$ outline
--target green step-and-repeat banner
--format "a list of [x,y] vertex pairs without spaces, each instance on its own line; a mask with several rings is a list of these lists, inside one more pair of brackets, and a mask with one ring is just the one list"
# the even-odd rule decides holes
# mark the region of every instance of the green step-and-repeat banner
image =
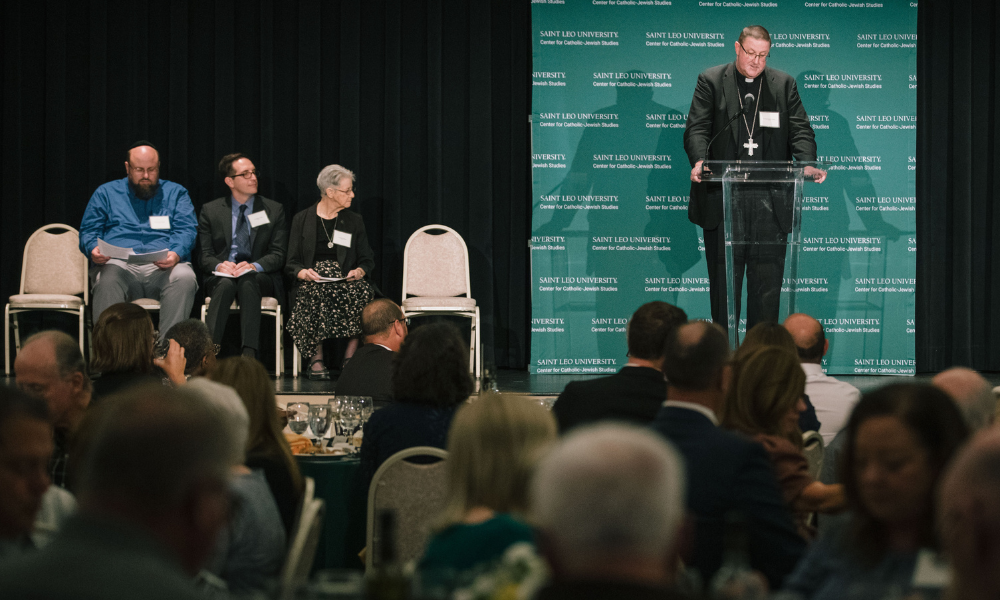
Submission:
[[797,291],[798,308],[823,322],[831,345],[823,364],[831,374],[912,374],[914,370],[916,48],[917,2],[894,0],[862,2],[655,0],[532,0],[533,50],[532,162],[533,166],[531,373],[611,373],[626,363],[625,326],[631,314],[643,303],[659,299],[682,307],[691,318],[711,318],[702,230],[687,220],[690,166],[682,144],[685,121],[698,74],[706,68],[735,60],[734,42],[745,25],[762,24],[773,36],[768,66],[793,74],[816,135],[819,159],[832,162],[826,182],[806,184],[802,228],[803,245],[797,278],[785,280],[784,289]]

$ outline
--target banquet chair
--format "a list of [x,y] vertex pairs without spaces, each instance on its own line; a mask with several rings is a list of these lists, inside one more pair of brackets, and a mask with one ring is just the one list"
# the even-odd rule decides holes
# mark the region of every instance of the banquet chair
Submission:
[[[482,363],[480,336],[480,310],[472,296],[471,290],[468,248],[462,237],[455,230],[443,225],[435,224],[422,227],[410,236],[404,249],[402,293],[402,312],[406,318],[433,315],[453,315],[470,318],[472,327],[470,345],[470,369],[477,379],[481,377]],[[442,231],[436,235],[430,231]]]
[[[447,501],[446,451],[435,447],[420,446],[400,451],[388,458],[379,468],[372,479],[368,497],[366,552],[366,572],[377,567],[380,556],[381,532],[375,532],[375,516],[386,510],[395,511],[397,524],[396,541],[396,556],[402,565],[421,556],[431,532],[432,523],[438,518]],[[418,456],[435,457],[441,460],[428,464],[418,464],[406,460]]]
[[[297,531],[303,514],[306,508],[315,497],[315,480],[310,477],[302,477],[303,483],[303,494],[295,514],[291,531]],[[288,539],[289,547],[293,543],[294,539]]]
[[292,539],[286,561],[280,574],[281,598],[295,598],[295,589],[299,583],[307,580],[311,571],[322,530],[322,523],[325,510],[325,500],[312,498],[309,503],[304,505]]
[[808,431],[803,433],[803,453],[807,461],[809,476],[818,481],[824,459],[824,440],[821,434],[816,431]]
[[[84,356],[86,309],[89,301],[88,278],[89,260],[79,249],[79,232],[73,227],[62,224],[50,224],[37,229],[27,240],[23,253],[20,285],[18,294],[10,296],[5,308],[5,374],[10,376],[10,324],[13,317],[15,344],[15,354],[21,350],[18,313],[37,311],[53,311],[78,316],[80,349]],[[52,233],[60,229],[62,233]]]
[[[261,314],[273,317],[275,320],[275,372],[276,376],[282,376],[284,369],[284,358],[282,334],[283,321],[281,307],[277,298],[271,297],[263,297],[261,300]],[[201,321],[206,323],[207,313],[211,300],[210,296],[206,298],[201,308]],[[230,307],[234,311],[239,309],[238,303],[235,299]]]

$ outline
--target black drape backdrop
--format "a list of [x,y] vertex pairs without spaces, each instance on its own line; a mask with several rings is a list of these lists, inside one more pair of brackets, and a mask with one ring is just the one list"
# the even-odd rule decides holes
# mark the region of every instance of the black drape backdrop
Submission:
[[916,339],[918,371],[936,371],[957,364],[988,371],[1000,371],[1000,240],[995,235],[1000,229],[1000,167],[997,152],[1000,141],[1000,12],[994,0],[953,0],[949,2],[921,1],[918,8],[917,211],[917,256]]
[[4,299],[17,291],[23,243],[42,224],[58,222],[78,226],[90,194],[101,183],[124,176],[123,149],[134,139],[149,139],[161,149],[162,178],[182,183],[191,192],[196,208],[227,191],[214,169],[221,155],[237,150],[249,154],[263,173],[261,193],[283,203],[290,216],[318,198],[314,177],[324,165],[337,162],[358,173],[356,209],[364,217],[377,262],[373,279],[389,297],[400,300],[403,244],[412,232],[425,224],[440,223],[455,228],[469,244],[473,292],[482,310],[484,347],[499,367],[524,367],[528,359],[528,256],[530,176],[527,116],[530,112],[530,13],[527,1],[347,0],[159,1],[98,0],[62,2],[26,1],[0,3],[3,85],[0,99],[2,224],[0,228],[0,293]]

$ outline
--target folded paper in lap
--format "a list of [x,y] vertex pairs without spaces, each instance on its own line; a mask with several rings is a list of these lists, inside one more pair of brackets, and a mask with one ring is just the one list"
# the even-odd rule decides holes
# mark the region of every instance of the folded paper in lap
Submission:
[[101,254],[108,257],[125,261],[129,264],[151,264],[166,259],[170,251],[166,249],[147,253],[135,253],[132,248],[123,248],[108,243],[103,240],[99,239],[98,246]]

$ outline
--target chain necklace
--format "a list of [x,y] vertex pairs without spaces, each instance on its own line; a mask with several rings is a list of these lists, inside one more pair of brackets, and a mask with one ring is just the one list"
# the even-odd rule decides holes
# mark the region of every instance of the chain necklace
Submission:
[[[753,128],[749,124],[748,125],[744,114],[743,117],[745,127],[748,133],[748,142],[743,144],[744,148],[748,149],[749,156],[753,156],[755,147],[756,148],[760,146],[754,143],[753,134],[756,125],[757,115],[759,111],[760,99],[760,95],[762,88],[763,79],[762,77],[759,86],[757,98],[755,104],[755,111],[753,121]],[[740,97],[738,92],[737,96],[739,100],[741,109],[742,111],[743,105],[742,98]]]
[[[328,240],[327,247],[332,249],[334,246],[334,242],[332,236],[327,231],[325,227],[325,223],[322,217],[320,217],[321,221],[321,226]],[[339,211],[338,214],[335,218],[333,228],[334,233],[336,232],[336,228],[339,218]]]

